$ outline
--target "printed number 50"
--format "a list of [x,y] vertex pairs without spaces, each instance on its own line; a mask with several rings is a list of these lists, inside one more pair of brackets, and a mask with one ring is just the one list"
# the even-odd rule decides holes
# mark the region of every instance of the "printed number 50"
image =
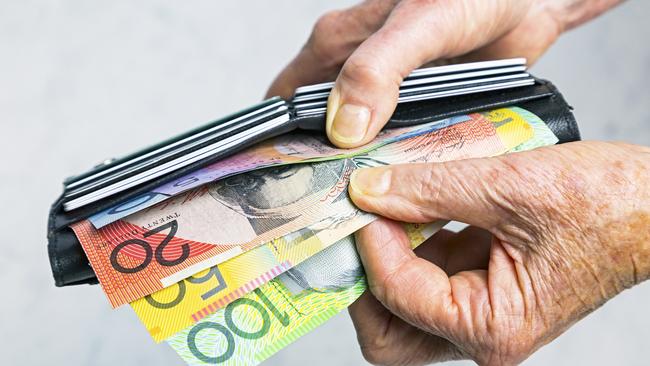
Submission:
[[203,277],[197,277],[191,276],[177,283],[178,287],[178,294],[173,300],[164,303],[156,300],[150,295],[146,295],[145,300],[152,306],[161,309],[169,309],[179,304],[184,298],[186,291],[186,281],[195,284],[200,284],[206,282],[213,276],[217,281],[217,286],[202,294],[201,297],[204,301],[215,295],[219,292],[228,287],[220,271],[217,266],[213,266]]

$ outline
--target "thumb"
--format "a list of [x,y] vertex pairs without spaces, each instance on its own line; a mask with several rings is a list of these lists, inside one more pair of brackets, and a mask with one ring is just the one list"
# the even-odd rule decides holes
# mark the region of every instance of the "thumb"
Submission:
[[435,2],[403,1],[396,5],[381,28],[361,44],[349,57],[344,64],[329,97],[327,109],[326,130],[328,137],[335,145],[345,148],[361,146],[372,140],[390,118],[396,106],[401,82],[411,71],[429,61],[461,55],[484,45],[501,36],[516,25],[528,9],[528,3],[517,0],[484,1],[474,0],[470,1],[439,1]]
[[442,219],[461,221],[491,231],[499,226],[509,210],[508,200],[502,189],[513,185],[505,180],[513,174],[507,172],[508,166],[501,157],[491,158],[471,159],[441,163],[409,164],[356,170],[350,178],[349,193],[351,198],[360,209],[399,221],[421,223]]
[[432,51],[423,18],[415,19],[414,14],[403,14],[394,11],[388,18],[384,26],[368,38],[351,54],[343,65],[338,77],[328,99],[326,125],[326,132],[332,143],[343,148],[357,147],[368,143],[379,133],[394,111],[397,104],[400,85],[404,77],[430,59]]
[[343,66],[329,97],[327,105],[326,128],[327,136],[334,145],[343,148],[350,148],[364,145],[373,139],[383,127],[393,113],[397,103],[400,85],[404,76],[417,66],[403,59],[391,61],[386,60],[381,50],[373,49],[366,42],[349,57]]

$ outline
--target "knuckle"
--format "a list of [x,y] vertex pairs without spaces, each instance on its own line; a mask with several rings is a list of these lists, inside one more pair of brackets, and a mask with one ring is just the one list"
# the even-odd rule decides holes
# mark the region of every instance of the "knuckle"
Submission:
[[[414,316],[419,316],[413,312],[413,309],[405,297],[405,294],[419,289],[415,287],[417,281],[405,274],[409,271],[404,267],[408,265],[408,262],[404,262],[399,266],[391,271],[384,272],[375,283],[370,286],[371,291],[382,304],[389,309],[410,314]],[[426,323],[424,320],[422,323]]]
[[389,74],[382,70],[378,63],[378,62],[369,61],[373,59],[361,54],[362,55],[357,54],[350,57],[345,63],[341,71],[340,78],[347,82],[359,85],[365,85],[363,86],[383,84]]
[[491,203],[512,218],[517,217],[533,217],[549,205],[555,205],[557,187],[553,184],[556,171],[552,169],[539,158],[531,158],[522,154],[509,154],[496,159],[497,164],[491,169],[489,184],[492,192]]
[[[508,214],[509,220],[500,230],[497,236],[509,237],[545,256],[553,255],[549,250],[555,246],[540,246],[531,244],[544,242],[568,232],[577,233],[587,230],[587,222],[592,219],[584,219],[597,210],[598,205],[605,193],[599,190],[604,179],[609,182],[605,185],[610,193],[618,186],[616,182],[624,182],[626,178],[617,173],[614,166],[606,168],[608,172],[604,176],[592,170],[592,158],[599,153],[579,145],[546,148],[521,154],[512,154],[499,158],[501,172],[498,180],[494,184],[500,198],[498,201],[500,208]],[[595,150],[603,150],[603,145],[594,145]]]
[[343,12],[339,10],[334,10],[326,13],[321,16],[316,22],[314,26],[313,33],[316,34],[328,34],[336,29],[339,25]]
[[[465,178],[469,178],[458,172],[455,164],[446,164],[428,164],[419,171],[412,179],[411,185],[414,189],[413,193],[416,206],[423,215],[434,216],[438,218],[441,213],[450,211],[448,205],[452,205],[456,202],[467,200],[470,195],[469,191],[479,187],[472,187],[467,183]],[[453,194],[456,197],[446,197]],[[465,175],[468,172],[463,171]]]
[[424,171],[424,175],[414,183],[416,197],[426,200],[426,204],[429,205],[435,206],[435,203],[439,201],[440,191],[441,193],[440,187],[444,187],[446,183],[444,178],[449,177],[447,166],[443,164],[439,165],[427,165],[427,169]]
[[497,162],[488,175],[491,179],[485,184],[488,184],[487,190],[492,193],[486,203],[493,206],[505,219],[497,229],[495,233],[500,239],[509,238],[511,244],[518,244],[524,248],[526,243],[531,243],[539,230],[541,221],[540,213],[545,212],[547,206],[553,206],[551,198],[543,187],[545,184],[540,182],[547,179],[548,174],[541,165],[531,164],[529,159],[523,158],[514,154],[498,157]]
[[[395,295],[404,283],[403,279],[401,277],[401,272],[399,266],[397,269],[389,270],[376,266],[374,272],[371,274],[369,282],[369,289],[380,302],[384,304],[392,305],[396,299]],[[396,239],[391,239],[386,242],[385,246],[395,246],[400,244],[396,242]]]
[[317,59],[325,61],[329,60],[341,54],[345,46],[341,41],[345,26],[343,20],[343,11],[336,11],[327,12],[317,20],[315,24],[310,38],[307,44]]
[[[514,206],[515,208],[523,204],[530,203],[532,198],[530,194],[531,190],[538,191],[535,189],[536,179],[530,179],[536,177],[543,177],[543,175],[535,174],[533,170],[537,170],[537,168],[531,167],[526,158],[512,154],[503,156],[498,159],[499,164],[494,167],[491,175],[495,178],[493,182],[494,188],[498,190],[499,196],[503,198],[508,204],[502,206]],[[521,189],[522,185],[529,189]]]

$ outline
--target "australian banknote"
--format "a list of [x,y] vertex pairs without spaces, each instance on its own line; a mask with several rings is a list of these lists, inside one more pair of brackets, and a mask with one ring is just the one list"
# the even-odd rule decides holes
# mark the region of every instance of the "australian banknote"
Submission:
[[183,194],[152,208],[120,220],[97,230],[87,221],[72,225],[112,305],[116,306],[143,297],[269,241],[308,226],[338,212],[354,208],[347,196],[347,182],[352,171],[360,166],[415,162],[443,161],[500,154],[532,137],[532,128],[522,120],[515,120],[497,125],[478,114],[473,114],[468,121],[426,134],[400,141],[352,158],[318,163],[276,167],[234,176]]

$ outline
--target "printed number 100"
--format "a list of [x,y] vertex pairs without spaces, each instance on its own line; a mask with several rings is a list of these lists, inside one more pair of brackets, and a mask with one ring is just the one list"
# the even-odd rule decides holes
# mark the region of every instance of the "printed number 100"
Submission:
[[[275,306],[260,289],[255,289],[254,293],[258,296],[262,303],[248,298],[240,298],[229,304],[225,309],[224,319],[226,326],[215,322],[201,322],[192,328],[187,337],[187,344],[189,349],[196,358],[206,363],[215,364],[221,363],[227,361],[234,354],[236,345],[233,333],[239,337],[250,340],[259,339],[267,334],[271,325],[271,319],[268,311],[285,327],[290,323],[289,315],[285,312],[280,312]],[[205,354],[199,350],[196,344],[196,339],[199,333],[206,329],[216,330],[224,335],[227,341],[227,349],[220,355],[212,357]],[[235,309],[242,306],[249,307],[248,311],[256,310],[263,320],[260,329],[250,332],[242,329],[233,321],[233,313]]]

